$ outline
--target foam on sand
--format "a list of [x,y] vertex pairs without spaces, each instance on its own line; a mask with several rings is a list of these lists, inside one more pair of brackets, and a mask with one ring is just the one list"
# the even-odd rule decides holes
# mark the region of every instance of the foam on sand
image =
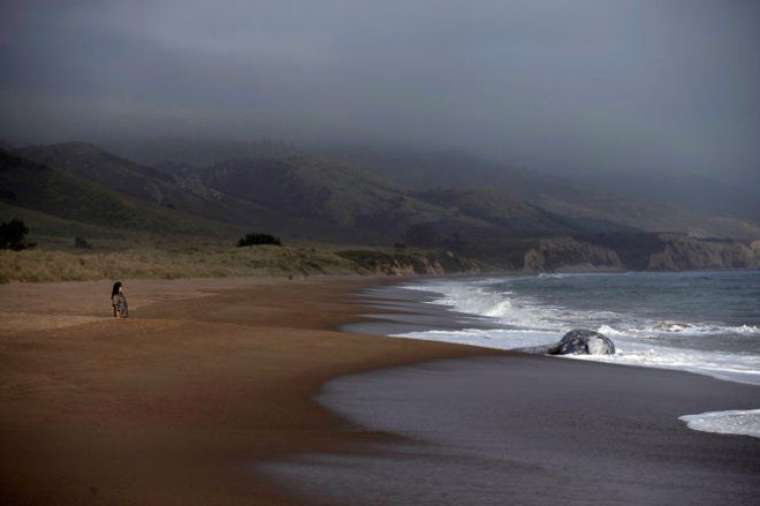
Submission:
[[693,430],[723,434],[745,435],[760,438],[760,409],[753,410],[737,410],[710,412],[691,415],[685,415],[678,418],[686,423]]

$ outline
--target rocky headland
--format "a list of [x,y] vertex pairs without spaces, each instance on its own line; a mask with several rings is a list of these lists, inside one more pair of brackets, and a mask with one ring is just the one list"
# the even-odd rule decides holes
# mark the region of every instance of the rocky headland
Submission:
[[760,268],[760,241],[751,242],[730,239],[700,238],[679,234],[647,234],[636,240],[629,240],[624,244],[618,244],[606,237],[585,239],[565,238],[540,240],[537,246],[528,249],[524,256],[523,270],[527,272],[609,272],[634,270],[667,271],[745,269]]

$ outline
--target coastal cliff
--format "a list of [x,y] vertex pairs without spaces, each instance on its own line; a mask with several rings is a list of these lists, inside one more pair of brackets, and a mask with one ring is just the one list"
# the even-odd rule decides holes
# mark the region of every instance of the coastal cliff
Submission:
[[531,272],[560,271],[570,272],[609,271],[618,271],[626,269],[617,253],[611,249],[570,238],[562,238],[558,239],[540,240],[538,247],[531,249],[525,253],[523,270]]
[[377,274],[403,276],[412,275],[440,275],[456,273],[477,273],[484,270],[482,265],[474,260],[458,256],[450,251],[442,252],[399,252],[389,253],[373,250],[348,250],[336,252],[337,255],[357,265],[363,274]]
[[629,240],[625,244],[613,242],[607,238],[594,238],[595,242],[570,238],[548,239],[539,241],[538,245],[527,250],[524,255],[523,270],[529,272],[604,272],[630,270],[669,271],[742,269],[760,268],[760,241],[748,242],[725,239],[698,238],[675,234],[648,234],[631,244]]
[[648,270],[657,271],[669,271],[723,269],[748,269],[760,267],[760,241],[755,241],[749,245],[738,241],[699,239],[683,237],[669,240],[663,250],[650,256]]

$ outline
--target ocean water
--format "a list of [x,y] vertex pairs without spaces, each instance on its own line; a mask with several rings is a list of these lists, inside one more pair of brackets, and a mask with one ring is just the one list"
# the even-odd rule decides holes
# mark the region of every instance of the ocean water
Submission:
[[[414,281],[404,285],[404,289],[433,293],[429,303],[477,317],[480,324],[454,329],[432,329],[398,333],[397,337],[453,342],[503,349],[510,349],[556,343],[566,331],[577,328],[591,329],[603,333],[615,342],[617,354],[609,356],[575,356],[570,359],[600,361],[628,365],[683,370],[711,376],[723,380],[760,385],[760,271],[726,272],[577,274],[555,274]],[[690,415],[689,427],[722,432],[760,435],[760,414],[746,410],[738,413]],[[742,426],[742,433],[729,429]]]
[[[453,506],[465,505],[632,504],[755,505],[760,492],[760,313],[760,272],[729,273],[560,275],[432,279],[420,279],[397,286],[374,287],[363,293],[378,310],[368,321],[347,326],[348,330],[407,338],[454,342],[504,349],[555,343],[568,330],[580,327],[603,331],[614,340],[619,352],[613,357],[546,358],[505,355],[426,362],[335,378],[324,385],[315,400],[347,422],[343,430],[356,433],[361,444],[335,453],[305,454],[257,466],[294,492],[330,504]],[[598,367],[583,360],[597,360],[656,369]],[[663,369],[688,370],[700,375],[683,374]]]

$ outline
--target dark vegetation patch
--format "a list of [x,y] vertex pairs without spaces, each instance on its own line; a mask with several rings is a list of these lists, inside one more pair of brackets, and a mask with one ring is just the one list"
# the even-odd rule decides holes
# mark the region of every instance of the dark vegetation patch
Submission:
[[281,240],[273,235],[262,233],[249,233],[238,240],[237,246],[241,247],[259,245],[271,245],[282,246]]
[[92,245],[85,239],[81,237],[77,236],[74,239],[74,247],[78,249],[80,249],[87,250],[92,249]]
[[15,218],[7,222],[0,223],[0,249],[8,249],[18,251],[33,247],[35,244],[26,242],[25,238],[29,231],[24,222]]

